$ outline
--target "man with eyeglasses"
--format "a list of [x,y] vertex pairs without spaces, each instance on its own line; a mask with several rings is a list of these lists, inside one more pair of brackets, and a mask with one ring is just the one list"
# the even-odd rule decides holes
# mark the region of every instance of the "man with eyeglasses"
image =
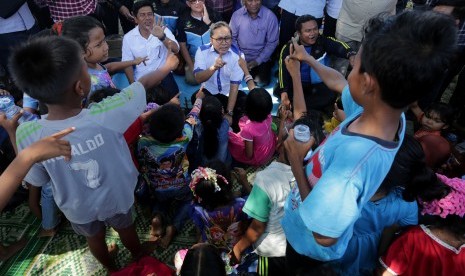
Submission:
[[242,103],[246,96],[244,92],[238,90],[239,85],[242,81],[244,74],[238,63],[241,56],[239,49],[234,45],[232,45],[232,39],[230,27],[226,22],[221,21],[211,25],[210,30],[210,43],[199,47],[195,55],[194,74],[196,81],[204,84],[204,93],[213,95],[219,99],[223,106],[225,111],[225,116],[232,125],[233,130],[238,131],[239,129],[237,123],[241,114],[241,109]]
[[278,44],[279,34],[278,20],[272,11],[262,5],[261,0],[242,0],[244,6],[235,12],[231,19],[230,26],[232,31],[233,43],[239,46],[240,50],[244,53],[248,68],[255,82],[260,86],[265,86],[269,84],[271,76],[271,70],[273,63],[271,56],[275,50]]
[[[133,13],[137,26],[123,37],[122,54],[122,61],[132,60],[136,57],[145,56],[149,59],[133,68],[129,67],[127,73],[131,82],[135,81],[149,72],[156,70],[164,64],[170,52],[177,53],[179,50],[179,45],[171,31],[163,25],[162,19],[155,20],[153,7],[151,1],[139,1],[134,4]],[[162,81],[160,85],[171,97],[179,93],[179,89],[171,72]]]

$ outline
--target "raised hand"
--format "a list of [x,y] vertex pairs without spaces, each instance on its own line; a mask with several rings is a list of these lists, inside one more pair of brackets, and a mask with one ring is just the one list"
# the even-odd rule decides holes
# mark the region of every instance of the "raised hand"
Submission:
[[22,151],[27,151],[29,157],[33,159],[36,163],[37,162],[60,156],[64,156],[65,160],[69,161],[71,158],[71,146],[69,141],[64,140],[60,139],[75,130],[74,126],[61,131],[44,138],[32,144],[28,147]]
[[163,19],[162,17],[158,17],[157,19],[156,17],[154,24],[152,28],[152,30],[150,30],[152,35],[160,39],[166,34],[164,34],[164,29],[165,31],[166,25],[165,27],[163,23]]
[[203,14],[202,19],[205,24],[209,25],[211,22],[207,9],[205,5],[205,2],[203,5]]
[[285,64],[287,69],[289,73],[293,79],[296,78],[300,79],[300,64],[299,60],[291,58],[291,55],[285,58]]
[[15,133],[19,125],[19,120],[23,114],[23,113],[22,109],[20,112],[14,115],[11,119],[7,119],[5,113],[0,113],[0,126],[4,128],[7,132],[10,135]]
[[340,109],[339,108],[337,104],[338,103],[334,103],[334,107],[333,116],[334,118],[341,122],[344,121],[346,116],[344,110]]
[[290,46],[290,53],[289,57],[292,59],[295,59],[301,61],[305,59],[308,55],[303,45],[299,45],[298,42],[298,38],[292,38],[291,40],[292,42]]
[[225,65],[226,65],[226,62],[223,61],[222,56],[224,54],[218,54],[220,55],[216,58],[215,62],[212,67],[215,69],[213,70],[217,70],[221,68]]
[[204,87],[204,84],[202,84],[199,90],[196,94],[196,98],[200,98],[201,99],[205,98],[206,95],[205,94],[203,91]]

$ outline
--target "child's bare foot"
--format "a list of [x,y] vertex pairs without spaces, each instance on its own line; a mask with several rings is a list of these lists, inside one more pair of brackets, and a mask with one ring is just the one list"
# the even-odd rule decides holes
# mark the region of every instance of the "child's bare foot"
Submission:
[[0,261],[5,261],[9,259],[9,258],[13,256],[21,250],[27,244],[27,240],[25,238],[21,238],[21,239],[15,242],[8,246],[6,246],[0,245]]
[[115,261],[117,255],[119,250],[119,248],[116,243],[112,243],[107,245],[109,255],[112,260],[110,266],[106,267],[106,268],[110,273],[113,272],[118,271],[118,268]]
[[160,246],[163,248],[167,248],[171,242],[173,238],[174,237],[176,232],[176,228],[172,225],[166,227],[166,232],[164,236],[160,239]]
[[159,216],[158,214],[154,216],[151,222],[150,230],[150,234],[149,241],[152,242],[156,242],[163,236],[165,231],[164,227],[164,223],[162,218],[160,214]]
[[57,232],[56,228],[48,229],[41,228],[41,229],[38,235],[39,239],[41,237],[53,237]]
[[119,248],[117,244],[116,243],[112,243],[108,245],[108,251],[111,258],[116,258],[117,255],[119,251]]

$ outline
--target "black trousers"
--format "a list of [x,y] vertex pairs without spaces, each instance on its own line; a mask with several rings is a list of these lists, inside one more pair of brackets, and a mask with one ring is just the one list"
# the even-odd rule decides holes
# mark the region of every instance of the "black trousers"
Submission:
[[302,255],[295,251],[288,241],[287,243],[286,252],[286,258],[287,274],[285,275],[292,276],[322,275],[324,262],[316,260],[306,256]]

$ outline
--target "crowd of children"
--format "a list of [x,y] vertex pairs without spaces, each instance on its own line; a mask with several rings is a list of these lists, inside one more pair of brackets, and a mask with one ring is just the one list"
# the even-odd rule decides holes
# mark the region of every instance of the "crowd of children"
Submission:
[[[188,0],[187,7],[203,35],[208,29],[210,42],[196,47],[196,54],[190,53],[187,17],[172,32],[184,32],[179,55],[175,55],[159,18],[149,26],[143,26],[166,52],[166,61],[142,76],[119,91],[110,77],[114,71],[129,71],[157,57],[142,56],[126,61],[107,62],[109,57],[104,24],[91,16],[77,16],[64,20],[60,28],[43,32],[11,51],[8,68],[15,86],[25,93],[24,106],[41,115],[41,119],[17,124],[22,112],[8,118],[0,113],[0,125],[8,135],[17,154],[0,176],[0,211],[24,179],[28,184],[30,209],[42,222],[42,235],[54,235],[61,220],[67,219],[76,233],[85,237],[91,254],[111,273],[120,270],[113,258],[118,246],[105,244],[106,228],[112,226],[136,262],[149,266],[160,264],[145,258],[157,247],[167,248],[189,219],[198,230],[198,243],[177,253],[174,262],[179,275],[233,275],[252,272],[256,275],[414,275],[462,275],[465,271],[465,179],[465,148],[462,135],[455,130],[455,113],[445,102],[431,102],[423,108],[422,96],[433,94],[456,51],[457,25],[451,16],[432,11],[406,11],[395,16],[379,15],[369,20],[358,53],[331,37],[314,44],[318,37],[306,27],[318,22],[314,16],[305,15],[296,21],[297,34],[281,51],[280,71],[285,70],[290,97],[282,97],[277,119],[272,117],[273,99],[266,89],[257,86],[249,72],[252,68],[238,47],[231,44],[232,32],[227,23],[210,21],[219,17],[202,0]],[[180,106],[178,96],[162,88],[183,57],[187,62],[189,82],[202,81],[201,87],[192,97],[192,109],[188,113]],[[347,78],[318,58],[325,55],[322,42],[347,54],[352,67]],[[334,106],[333,118],[320,108],[314,110],[308,100],[314,92],[304,82],[316,77]],[[148,242],[141,244],[134,223],[133,213],[134,203],[150,208]],[[140,0],[133,15],[136,21],[153,17],[157,8]],[[7,247],[0,245],[0,259],[7,259],[26,243],[22,240]],[[247,165],[259,170],[250,184],[244,169]],[[239,83],[244,80],[250,92],[238,91]],[[301,128],[311,130],[308,138],[302,140]],[[248,8],[260,0],[243,0]],[[408,120],[414,121],[415,131],[408,131]],[[164,275],[170,270],[163,266],[158,272]],[[447,0],[435,5],[452,5]]]

